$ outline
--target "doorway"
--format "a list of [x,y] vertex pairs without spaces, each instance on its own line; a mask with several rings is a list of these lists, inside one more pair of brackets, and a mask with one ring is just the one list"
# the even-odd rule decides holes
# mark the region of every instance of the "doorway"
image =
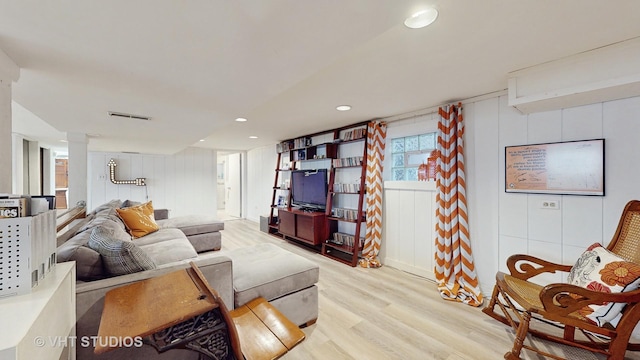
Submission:
[[218,174],[217,179],[217,198],[218,218],[221,220],[230,220],[242,218],[242,176],[242,158],[241,153],[224,153],[218,152],[217,167]]
[[67,197],[68,195],[68,159],[64,158],[55,158],[55,185],[56,207],[58,209],[67,209],[68,205]]

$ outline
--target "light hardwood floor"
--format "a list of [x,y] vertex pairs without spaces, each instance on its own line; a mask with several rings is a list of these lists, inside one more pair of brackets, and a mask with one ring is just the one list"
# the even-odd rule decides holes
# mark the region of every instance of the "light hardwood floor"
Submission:
[[[434,282],[387,266],[376,269],[352,268],[296,245],[259,231],[259,224],[245,220],[225,221],[225,228],[222,234],[222,253],[227,250],[268,241],[320,264],[319,295],[319,317],[316,324],[303,329],[307,338],[282,358],[287,360],[310,359],[430,359],[464,360],[499,359],[511,348],[514,336],[512,330],[482,313],[480,308],[442,300]],[[563,357],[583,360],[604,358],[587,352],[576,353],[571,349],[552,344],[536,341],[536,346]],[[523,350],[522,359],[543,359],[539,355]],[[627,352],[627,359],[640,359],[640,353]]]

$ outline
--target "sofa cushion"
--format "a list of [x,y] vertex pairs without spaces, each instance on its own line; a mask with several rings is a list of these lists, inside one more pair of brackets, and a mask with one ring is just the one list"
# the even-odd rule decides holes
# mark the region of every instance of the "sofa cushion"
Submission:
[[224,223],[213,216],[207,215],[189,215],[185,216],[181,216],[158,221],[158,225],[164,228],[179,228],[184,234],[188,236],[213,232],[216,232],[224,229]]
[[115,199],[108,202],[97,207],[90,213],[88,214],[91,215],[96,214],[106,209],[112,209],[119,208],[122,203],[119,199]]
[[[145,237],[156,237],[158,241],[149,242],[141,244],[137,241],[134,241],[139,247],[142,250],[159,266],[178,261],[197,258],[198,255],[188,239],[177,229],[163,229]],[[176,235],[176,230],[180,235]]]
[[124,208],[141,205],[143,203],[141,202],[132,200],[128,199],[124,201],[120,207],[123,208]]
[[119,209],[121,208],[116,209],[117,214],[122,220],[132,236],[135,238],[139,238],[158,230],[159,226],[157,225],[153,216],[153,209],[151,201],[150,202],[136,206]]
[[123,275],[156,268],[155,262],[147,254],[131,241],[123,241],[113,237],[113,232],[106,228],[98,226],[92,229],[88,242],[88,246],[99,253],[102,257],[104,265],[108,273],[112,275]]
[[117,215],[115,209],[107,209],[93,216],[91,220],[78,229],[77,233],[87,231],[90,233],[92,229],[99,226],[107,228],[113,232],[113,236],[124,241],[125,240],[131,240],[131,236],[125,229],[124,223],[122,221]]
[[262,297],[270,301],[314,285],[319,280],[319,265],[301,256],[288,251],[269,243],[259,244],[259,245],[235,249],[222,254],[232,259],[234,288],[235,294],[235,307],[241,306],[255,298]]
[[209,251],[216,251],[221,249],[222,237],[220,231],[216,232],[213,232],[201,234],[189,235],[187,238],[197,253],[201,253]]
[[74,236],[62,244],[57,249],[57,262],[76,261],[76,273],[79,280],[89,281],[101,279],[105,277],[105,272],[102,259],[99,253],[92,249],[86,246],[89,240],[90,232],[83,232]]
[[142,246],[170,240],[178,238],[185,239],[186,241],[186,237],[180,230],[171,228],[169,229],[160,229],[160,230],[142,237],[133,240],[138,246]]

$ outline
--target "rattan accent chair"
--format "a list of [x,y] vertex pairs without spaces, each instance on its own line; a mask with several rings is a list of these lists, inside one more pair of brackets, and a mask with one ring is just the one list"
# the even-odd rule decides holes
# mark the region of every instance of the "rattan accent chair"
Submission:
[[[616,293],[592,291],[580,286],[564,283],[557,283],[541,286],[528,280],[535,276],[547,272],[554,273],[558,271],[569,272],[573,266],[556,264],[527,255],[513,255],[506,260],[509,274],[498,272],[496,276],[496,282],[490,302],[482,311],[497,320],[515,328],[515,337],[513,348],[504,355],[505,359],[518,359],[523,348],[551,358],[562,359],[556,355],[547,353],[533,346],[527,339],[528,334],[544,339],[606,355],[608,359],[623,359],[627,350],[640,351],[640,343],[630,343],[630,336],[640,319],[640,290]],[[634,264],[640,264],[640,201],[634,200],[626,204],[613,239],[606,248],[619,257]],[[615,328],[609,323],[599,326],[585,318],[583,310],[589,304],[602,305],[608,302],[625,303],[620,320]],[[531,319],[540,320],[555,326],[532,326]],[[496,311],[496,307],[500,308],[500,313]]]

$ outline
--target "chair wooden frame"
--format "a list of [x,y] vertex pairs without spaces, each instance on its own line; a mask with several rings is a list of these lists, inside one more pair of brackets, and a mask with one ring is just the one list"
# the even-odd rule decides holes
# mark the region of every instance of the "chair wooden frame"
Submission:
[[[499,271],[496,275],[496,283],[489,304],[482,311],[495,319],[514,328],[516,334],[513,347],[504,357],[509,360],[518,359],[523,348],[551,358],[563,359],[555,355],[547,353],[525,343],[527,333],[543,339],[607,355],[607,359],[615,360],[623,359],[626,351],[640,351],[640,343],[629,343],[631,333],[640,320],[640,290],[623,293],[608,293],[592,291],[581,287],[565,283],[557,283],[541,286],[528,280],[541,273],[569,272],[573,266],[552,263],[532,256],[519,254],[508,258],[507,262],[508,274]],[[631,200],[625,207],[616,231],[607,249],[628,261],[640,264],[640,200]],[[622,316],[616,328],[609,326],[600,327],[586,320],[578,311],[589,304],[601,304],[605,302],[626,303]],[[560,325],[563,329],[561,336],[550,332],[533,329],[529,326],[532,319],[539,319]],[[502,314],[496,311],[496,306],[501,310]]]

